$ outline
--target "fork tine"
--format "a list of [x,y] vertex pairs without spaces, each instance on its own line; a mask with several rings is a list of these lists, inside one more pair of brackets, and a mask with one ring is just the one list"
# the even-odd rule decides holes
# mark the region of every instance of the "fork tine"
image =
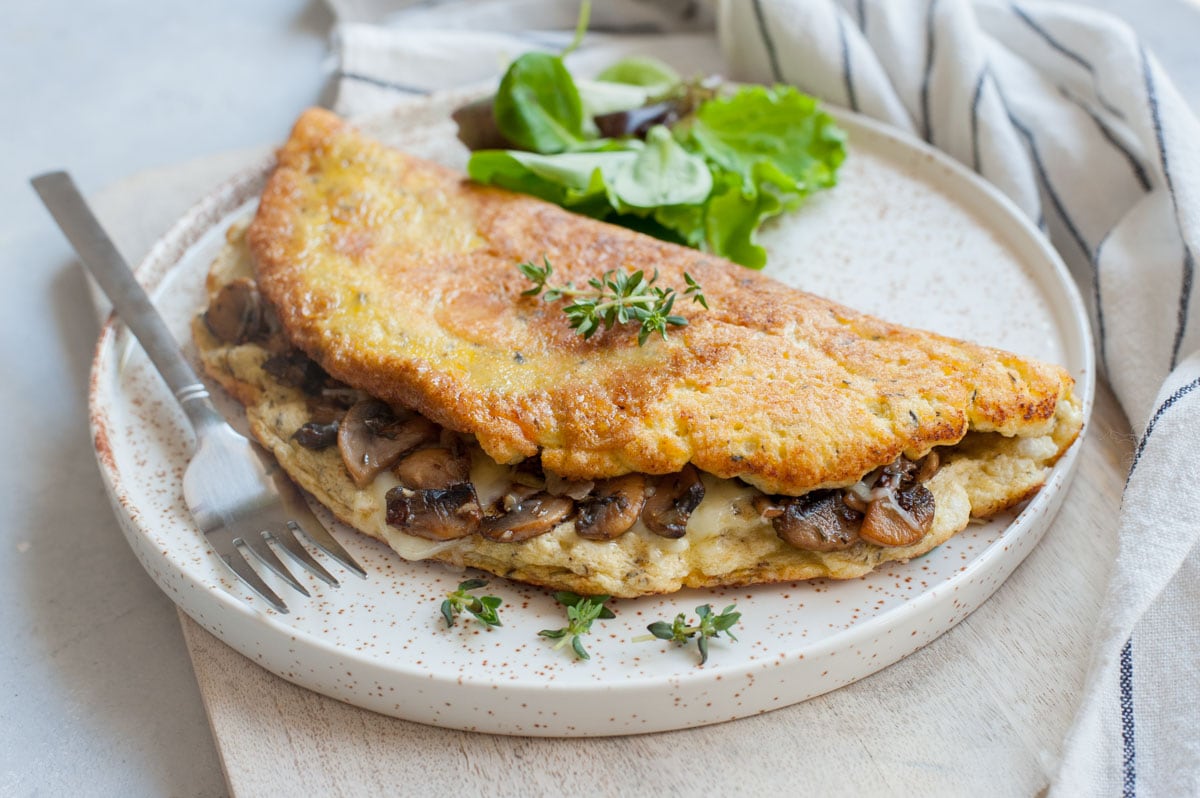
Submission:
[[288,614],[289,610],[287,606],[266,584],[252,567],[245,560],[241,552],[236,550],[232,555],[220,554],[221,559],[237,577],[278,612],[282,614]]
[[316,561],[296,538],[292,529],[294,522],[290,522],[286,525],[274,527],[268,531],[268,535],[313,575],[330,585],[336,587],[340,586],[338,580],[334,577]]
[[301,495],[298,501],[291,504],[289,510],[292,516],[291,526],[302,533],[319,548],[329,556],[362,578],[367,576],[365,569],[341,546],[318,518],[308,509],[307,504]]
[[270,547],[262,533],[253,533],[242,538],[242,542],[260,561],[281,578],[306,597],[312,596],[308,591],[287,568]]

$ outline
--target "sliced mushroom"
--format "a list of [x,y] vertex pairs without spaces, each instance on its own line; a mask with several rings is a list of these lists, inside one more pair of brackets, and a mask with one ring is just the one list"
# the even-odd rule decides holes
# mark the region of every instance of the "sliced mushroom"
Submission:
[[699,506],[706,493],[698,471],[688,464],[680,472],[659,477],[653,483],[653,490],[646,500],[641,517],[647,528],[657,535],[668,538],[680,538],[684,536],[690,515]]
[[859,533],[863,539],[879,545],[892,547],[912,545],[922,539],[932,526],[935,510],[934,495],[922,484],[914,483],[909,487],[889,492],[871,502],[862,523]]
[[599,482],[592,495],[580,502],[575,532],[581,537],[592,540],[611,540],[625,533],[637,522],[646,501],[645,480],[643,474],[629,474]]
[[[800,549],[823,552],[845,549],[855,544],[859,537],[858,527],[864,516],[846,506],[842,500],[840,491],[830,490],[819,490],[797,497],[781,497],[774,503],[781,511],[770,518],[778,536],[786,542]],[[772,513],[764,512],[764,516],[771,517]]]
[[482,511],[472,485],[468,483],[460,483],[449,487],[415,491],[401,486],[390,489],[385,497],[387,523],[411,535],[435,541],[445,541],[466,537],[479,530],[482,519]]
[[918,469],[914,478],[916,482],[921,483],[927,482],[937,471],[940,465],[940,457],[936,451],[930,451],[919,463]]
[[336,419],[328,423],[322,423],[318,421],[311,421],[304,424],[291,437],[301,446],[310,450],[321,451],[337,443],[339,423]]
[[320,365],[298,350],[292,350],[288,352],[268,358],[263,364],[262,369],[283,384],[300,389],[308,396],[320,395],[329,377]]
[[519,482],[513,482],[499,499],[498,506],[505,512],[511,512],[527,499],[542,491],[537,488],[522,484]]
[[446,448],[437,447],[416,450],[401,459],[393,468],[393,473],[404,486],[414,490],[424,490],[442,488],[468,482],[470,475],[470,458],[464,454],[458,454]]
[[325,385],[321,390],[319,395],[321,400],[345,410],[368,397],[362,392],[345,385],[328,376]]
[[263,320],[263,303],[255,282],[249,278],[241,277],[222,286],[203,315],[206,326],[220,341],[236,345],[245,343],[260,334]]
[[585,481],[568,480],[552,472],[545,472],[545,489],[553,496],[566,496],[577,501],[584,500],[594,489],[597,483],[591,480]]
[[391,466],[404,455],[423,443],[438,439],[438,427],[420,415],[398,418],[386,403],[373,399],[359,401],[347,413],[338,430],[338,445],[346,468],[357,486],[364,487],[378,474]]
[[499,542],[521,542],[550,531],[558,524],[568,517],[574,508],[574,502],[563,497],[554,497],[544,492],[539,492],[525,498],[504,515],[486,518],[479,533],[487,539]]

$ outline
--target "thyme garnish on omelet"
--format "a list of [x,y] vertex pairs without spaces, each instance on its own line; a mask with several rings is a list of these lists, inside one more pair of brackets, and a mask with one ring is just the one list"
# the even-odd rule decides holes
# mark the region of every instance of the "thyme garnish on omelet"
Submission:
[[[535,285],[521,295],[535,297],[541,294],[544,301],[552,302],[567,298],[574,300],[563,308],[569,325],[585,339],[589,338],[603,325],[605,329],[611,329],[618,324],[640,323],[638,344],[643,346],[652,334],[658,333],[664,341],[667,337],[667,326],[687,326],[687,319],[671,312],[678,295],[675,288],[657,286],[658,274],[657,269],[648,279],[642,270],[631,272],[608,270],[601,277],[588,279],[590,289],[576,289],[572,283],[556,286],[548,284],[554,270],[548,259],[543,256],[543,267],[531,261],[518,264],[518,270]],[[686,286],[682,294],[707,309],[708,305],[699,283],[685,271],[684,278]]]

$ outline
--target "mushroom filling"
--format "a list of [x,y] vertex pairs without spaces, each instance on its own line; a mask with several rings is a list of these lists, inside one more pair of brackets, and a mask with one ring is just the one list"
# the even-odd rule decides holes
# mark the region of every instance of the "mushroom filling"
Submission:
[[932,527],[935,511],[934,496],[923,484],[939,469],[940,461],[936,452],[931,452],[917,463],[902,456],[890,464],[874,471],[855,484],[846,488],[814,491],[797,497],[763,495],[755,499],[755,508],[765,518],[770,519],[778,537],[801,549],[826,552],[848,548],[861,541],[887,547],[908,546],[920,541]]
[[349,409],[340,423],[337,440],[339,449],[348,472],[358,487],[366,487],[380,473],[423,444],[437,440],[440,430],[431,422],[417,414],[398,415],[384,402],[374,399],[363,399]]
[[414,490],[401,486],[390,489],[385,497],[387,523],[409,534],[435,541],[445,541],[466,537],[479,531],[482,519],[482,512],[473,486],[469,483],[460,483],[448,487]]
[[[348,474],[360,489],[389,468],[400,484],[385,494],[387,524],[428,540],[449,541],[475,534],[497,542],[521,542],[548,532],[572,519],[576,535],[587,540],[613,541],[640,524],[650,533],[670,540],[686,536],[688,521],[706,495],[699,471],[689,464],[677,473],[654,476],[635,473],[603,480],[571,480],[543,471],[536,459],[529,459],[508,470],[509,488],[484,506],[470,480],[471,461],[460,436],[411,411],[395,409],[331,378],[318,363],[287,344],[273,308],[263,299],[252,279],[240,278],[221,287],[202,316],[207,327],[220,341],[233,345],[258,343],[270,353],[261,368],[282,384],[301,390],[309,399],[309,418],[292,436],[297,445],[318,452],[336,444]],[[753,507],[783,541],[802,550],[824,552],[846,549],[860,543],[891,547],[911,545],[922,539],[932,526],[935,510],[934,496],[924,485],[939,468],[939,456],[933,451],[917,462],[901,457],[846,488],[813,491],[801,496],[755,496]]]
[[[686,536],[688,521],[706,495],[699,471],[690,464],[677,473],[653,476],[636,473],[597,481],[572,481],[544,471],[533,458],[508,469],[508,486],[497,497],[482,504],[471,481],[471,460],[462,437],[410,411],[398,411],[377,399],[361,398],[346,410],[327,395],[328,387],[309,403],[313,420],[302,425],[292,437],[299,445],[316,451],[337,444],[348,473],[360,488],[389,468],[400,484],[386,493],[386,523],[409,534],[434,541],[449,541],[477,534],[495,542],[518,543],[549,532],[572,519],[577,536],[594,541],[612,541],[641,523],[649,533],[672,540]],[[759,492],[752,503],[760,517],[770,521],[779,538],[798,549],[820,552],[838,551],[863,543],[889,547],[909,546],[922,539],[932,526],[935,508],[933,495],[923,484],[939,469],[939,456],[933,452],[916,462],[902,457],[846,488],[817,490],[800,496],[770,496]]]

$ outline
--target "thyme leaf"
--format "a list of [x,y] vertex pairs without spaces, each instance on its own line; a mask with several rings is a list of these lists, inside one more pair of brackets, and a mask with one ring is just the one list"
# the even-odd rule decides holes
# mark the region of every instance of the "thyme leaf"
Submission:
[[[659,276],[657,269],[648,278],[643,270],[628,272],[612,270],[604,272],[601,277],[588,279],[588,288],[578,289],[570,282],[562,285],[552,285],[553,268],[547,257],[543,256],[542,265],[529,261],[518,264],[519,271],[534,285],[521,296],[541,296],[547,303],[570,298],[571,302],[563,307],[569,326],[586,340],[596,333],[602,325],[605,329],[632,323],[639,324],[638,345],[642,346],[655,333],[666,341],[668,326],[682,327],[689,323],[685,317],[671,313],[679,294],[675,288],[656,286]],[[686,287],[682,294],[707,310],[709,306],[699,283],[689,274],[684,272]]]
[[647,628],[650,634],[634,638],[634,642],[643,642],[658,639],[674,642],[681,646],[685,645],[693,638],[697,638],[697,646],[701,656],[699,665],[704,665],[708,658],[708,639],[719,637],[723,631],[733,642],[738,640],[730,629],[740,621],[741,613],[735,611],[737,605],[729,605],[719,614],[714,614],[711,604],[705,604],[696,608],[697,623],[689,625],[686,613],[679,613],[672,622],[659,621],[649,624]]
[[598,619],[607,619],[615,617],[614,612],[603,605],[612,597],[606,595],[584,596],[568,591],[555,592],[555,600],[566,608],[568,623],[565,627],[538,631],[540,636],[559,641],[552,647],[557,650],[562,648],[569,642],[576,658],[582,660],[591,659],[582,642],[582,636],[589,633],[593,622]]
[[501,626],[498,609],[503,600],[495,596],[474,596],[469,592],[482,588],[488,584],[487,580],[479,579],[469,579],[459,584],[457,589],[447,595],[440,608],[448,627],[454,626],[458,615],[467,612],[488,627]]

